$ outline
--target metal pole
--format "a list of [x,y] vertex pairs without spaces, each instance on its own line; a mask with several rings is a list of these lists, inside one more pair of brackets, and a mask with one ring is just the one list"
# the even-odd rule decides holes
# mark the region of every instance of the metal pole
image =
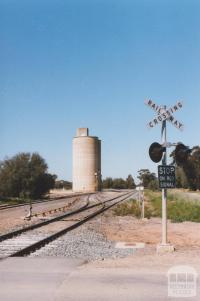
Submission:
[[30,220],[32,216],[32,199],[30,197],[30,212],[29,210]]
[[141,199],[140,190],[139,188],[138,197],[138,201],[140,207],[141,205]]
[[143,220],[145,216],[144,209],[144,193],[142,190],[142,218]]
[[[166,245],[167,243],[167,189],[162,189],[162,245]],[[165,144],[166,146],[167,138],[166,121],[166,120],[162,122],[162,129],[161,134],[162,144]],[[162,164],[165,165],[167,165],[167,152],[165,149],[165,152],[163,154]],[[164,108],[166,109],[166,105]]]
[[31,220],[32,214],[32,200],[30,197],[29,204],[29,214],[28,212],[27,216],[24,217],[24,219],[29,220]]

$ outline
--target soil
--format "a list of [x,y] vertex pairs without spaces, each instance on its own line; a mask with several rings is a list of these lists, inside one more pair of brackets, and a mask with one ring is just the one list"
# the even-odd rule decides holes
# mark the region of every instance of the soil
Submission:
[[[154,218],[141,220],[134,217],[128,216],[113,216],[112,214],[108,213],[102,217],[101,222],[101,230],[107,237],[109,239],[116,241],[123,241],[136,243],[138,242],[142,242],[146,244],[155,246],[161,242],[161,231],[162,227],[160,218]],[[200,223],[189,222],[177,223],[172,223],[168,220],[168,242],[176,246],[177,249],[200,249]]]
[[162,266],[179,265],[177,264],[185,265],[183,264],[196,266],[198,265],[200,271],[200,223],[189,222],[177,223],[172,223],[168,220],[168,242],[175,247],[175,252],[162,254],[157,254],[156,249],[157,245],[161,242],[162,228],[162,222],[161,218],[154,218],[141,220],[131,216],[114,216],[112,211],[105,213],[96,223],[96,229],[105,235],[110,240],[118,242],[126,242],[130,244],[141,243],[145,243],[145,247],[142,249],[137,249],[132,256],[121,259],[110,259],[102,261],[94,262],[88,264],[97,267],[136,267],[140,268],[141,265],[146,266],[149,270],[156,265],[158,268]]

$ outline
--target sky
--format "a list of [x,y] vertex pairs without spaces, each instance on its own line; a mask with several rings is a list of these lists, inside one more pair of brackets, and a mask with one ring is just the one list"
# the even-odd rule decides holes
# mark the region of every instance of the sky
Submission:
[[49,172],[57,174],[59,179],[72,180],[72,141],[78,127],[89,127],[91,135],[99,137],[102,141],[102,176],[125,177],[131,173],[136,179],[138,170],[145,167],[156,173],[157,165],[150,160],[148,153],[150,143],[161,142],[161,128],[160,124],[149,130],[146,124],[158,114],[144,104],[145,99],[152,99],[156,104],[171,107],[179,100],[183,101],[183,107],[173,115],[184,124],[184,131],[180,131],[167,121],[167,132],[168,142],[182,142],[191,147],[199,144],[200,114],[200,2],[196,0],[51,0],[0,0],[0,142],[0,161],[21,152],[37,152],[44,157],[49,167]]

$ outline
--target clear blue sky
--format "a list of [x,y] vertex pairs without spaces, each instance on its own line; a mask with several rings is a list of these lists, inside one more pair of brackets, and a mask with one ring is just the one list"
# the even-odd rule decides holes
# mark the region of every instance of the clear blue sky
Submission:
[[160,126],[149,131],[146,126],[156,113],[144,105],[144,100],[149,97],[159,104],[174,105],[178,99],[184,100],[184,106],[175,116],[186,125],[182,133],[169,124],[168,129],[168,140],[172,142],[181,141],[190,146],[199,145],[200,112],[200,2],[196,0],[151,0],[53,0],[0,0],[0,102],[1,106],[0,131],[0,159],[22,152],[39,152],[46,160],[49,166],[49,171],[64,179],[71,179],[72,139],[78,127],[89,127],[91,135],[99,136],[102,141],[102,176],[125,177],[130,173],[135,176],[140,168],[148,168],[154,172],[157,166],[151,162],[148,156],[149,145],[154,141],[160,141]]

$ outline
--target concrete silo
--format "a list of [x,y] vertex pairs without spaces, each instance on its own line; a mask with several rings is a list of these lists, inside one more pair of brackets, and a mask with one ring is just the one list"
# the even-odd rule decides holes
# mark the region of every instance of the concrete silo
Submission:
[[78,128],[76,138],[75,136],[73,140],[73,192],[92,192],[101,190],[101,142],[97,137],[93,137],[89,136],[89,132],[88,128]]

